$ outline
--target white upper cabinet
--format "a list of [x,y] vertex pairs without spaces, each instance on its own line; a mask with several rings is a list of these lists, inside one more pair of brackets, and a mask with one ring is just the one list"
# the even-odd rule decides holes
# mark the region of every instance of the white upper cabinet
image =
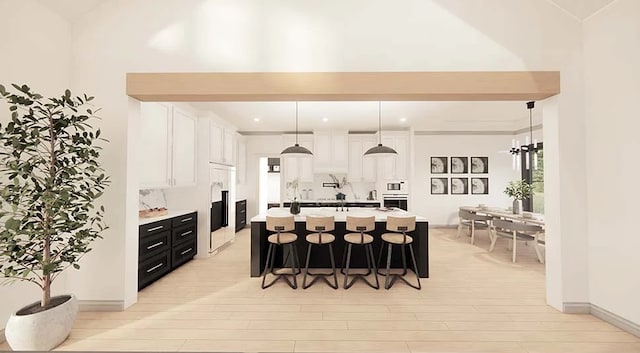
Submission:
[[197,119],[187,112],[168,104],[151,102],[143,102],[141,106],[141,121],[139,145],[140,189],[164,188],[196,185],[196,139]]
[[218,123],[212,121],[210,127],[210,162],[231,165],[235,165],[235,155],[234,151],[235,147],[235,131],[217,124]]
[[349,146],[348,151],[348,181],[376,182],[376,159],[371,157],[364,157],[364,153],[370,148],[376,145],[376,139],[374,135],[348,135],[348,142]]
[[178,108],[173,107],[173,141],[172,145],[173,163],[173,186],[188,186],[196,184],[196,171],[197,149],[196,138],[197,118]]
[[[313,182],[313,166],[315,162],[314,156],[304,157],[289,157],[283,154],[281,157],[282,162],[281,171],[283,174],[285,182],[290,182],[297,179],[301,182]],[[316,152],[314,148],[314,138],[310,135],[298,135],[298,144],[310,150],[315,155]],[[283,135],[283,142],[282,149],[291,146],[295,144],[295,135]]]
[[138,161],[141,189],[161,188],[170,187],[171,181],[171,106],[167,104],[155,103],[141,103],[141,107],[140,112],[141,116],[140,135],[138,147]]
[[313,165],[315,173],[348,173],[348,151],[349,147],[348,142],[348,135],[347,131],[331,132],[322,131],[313,133],[314,156]]
[[236,136],[236,156],[235,161],[236,159],[236,175],[238,184],[246,184],[246,158],[247,160],[246,153],[246,142],[242,136]]
[[380,160],[381,166],[380,170],[382,179],[385,180],[406,180],[408,177],[408,170],[410,142],[408,133],[402,132],[383,132],[382,145],[395,149],[398,154],[394,157],[385,157]]

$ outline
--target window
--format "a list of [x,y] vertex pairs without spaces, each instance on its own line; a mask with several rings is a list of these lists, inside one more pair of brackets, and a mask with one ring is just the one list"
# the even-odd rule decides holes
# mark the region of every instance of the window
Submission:
[[[542,143],[538,143],[538,150],[537,154],[531,153],[521,153],[521,165],[522,179],[533,185],[534,192],[534,196],[531,198],[523,201],[523,209],[526,211],[544,214],[544,152]],[[526,160],[527,156],[530,159],[528,164]],[[522,146],[526,150],[527,146]],[[538,161],[533,161],[535,157]],[[537,168],[535,167],[537,162]]]

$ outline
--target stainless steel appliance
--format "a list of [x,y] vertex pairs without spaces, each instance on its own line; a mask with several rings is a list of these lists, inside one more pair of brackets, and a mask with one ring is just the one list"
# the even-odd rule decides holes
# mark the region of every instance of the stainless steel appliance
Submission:
[[396,193],[383,193],[383,206],[389,208],[398,208],[406,211],[408,207],[408,194]]
[[394,181],[392,182],[387,182],[386,186],[386,190],[395,193],[403,194],[407,194],[408,193],[407,188],[407,183],[403,181]]

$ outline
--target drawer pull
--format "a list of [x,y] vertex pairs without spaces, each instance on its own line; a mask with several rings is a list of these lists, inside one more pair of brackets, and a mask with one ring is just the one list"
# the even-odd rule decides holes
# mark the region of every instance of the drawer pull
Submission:
[[164,243],[163,241],[156,243],[147,247],[147,250],[149,250],[161,245],[165,244]]
[[165,227],[161,225],[161,226],[154,227],[147,230],[149,232],[150,232],[157,230],[162,229]]
[[181,222],[185,222],[190,221],[194,218],[190,217],[188,218],[182,219]]
[[180,255],[183,255],[188,253],[192,251],[193,249],[194,248],[190,248],[186,250],[181,252]]
[[183,237],[192,233],[194,232],[191,230],[188,231],[183,233],[179,236]]
[[165,263],[161,263],[155,266],[150,269],[146,270],[147,273],[149,273],[163,266],[164,264]]

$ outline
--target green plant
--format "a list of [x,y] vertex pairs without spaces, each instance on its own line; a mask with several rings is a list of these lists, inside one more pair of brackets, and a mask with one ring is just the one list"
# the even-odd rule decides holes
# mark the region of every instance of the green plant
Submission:
[[523,180],[519,180],[515,181],[510,181],[504,191],[504,193],[513,198],[517,200],[522,200],[531,197],[534,193],[533,186],[525,181]]
[[95,143],[103,140],[99,129],[95,129],[88,123],[97,111],[92,110],[90,103],[94,97],[74,97],[68,89],[61,97],[46,98],[34,92],[27,86],[12,84],[15,93],[9,92],[0,84],[0,99],[8,102],[11,119],[5,126],[0,125],[0,239],[0,276],[5,278],[5,283],[17,280],[33,282],[43,290],[39,310],[46,310],[51,304],[51,284],[61,272],[70,266],[79,269],[78,263],[82,256],[90,251],[89,243],[101,237],[100,233],[107,228],[103,221],[104,206],[94,206],[94,201],[101,196],[109,181],[99,163],[100,147]]

